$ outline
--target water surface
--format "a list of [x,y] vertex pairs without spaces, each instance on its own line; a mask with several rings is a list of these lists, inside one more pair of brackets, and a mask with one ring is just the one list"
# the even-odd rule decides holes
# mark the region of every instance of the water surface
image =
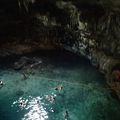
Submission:
[[[66,120],[120,120],[120,102],[116,98],[112,96],[109,88],[105,82],[104,76],[98,72],[96,68],[92,67],[89,61],[82,57],[77,56],[71,53],[64,51],[45,51],[47,52],[32,53],[34,54],[24,55],[31,59],[34,57],[42,59],[42,63],[36,66],[31,69],[27,69],[27,68],[19,70],[14,70],[13,66],[14,62],[18,61],[22,56],[17,56],[1,59],[0,64],[0,79],[6,84],[0,88],[0,120]],[[54,89],[58,86],[62,86],[63,88],[60,92]],[[68,118],[64,118],[64,114],[66,110],[69,113]],[[27,79],[24,79],[23,72],[27,75]],[[54,98],[54,101],[51,99]]]

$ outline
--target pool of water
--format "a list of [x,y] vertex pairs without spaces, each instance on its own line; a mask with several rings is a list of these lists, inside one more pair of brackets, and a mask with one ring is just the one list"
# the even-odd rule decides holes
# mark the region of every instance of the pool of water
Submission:
[[[106,83],[105,84],[105,79],[103,75],[98,72],[96,68],[92,67],[89,61],[82,57],[77,56],[71,53],[64,51],[45,51],[47,52],[42,52],[24,55],[31,59],[34,57],[40,58],[42,61],[42,63],[30,69],[13,70],[13,64],[23,56],[8,57],[0,60],[0,79],[6,84],[0,88],[0,120],[120,120],[120,102],[112,95],[110,90]],[[55,87],[60,88],[61,85],[63,89],[57,90]],[[23,71],[27,77],[24,79]],[[65,116],[66,110],[68,114]]]

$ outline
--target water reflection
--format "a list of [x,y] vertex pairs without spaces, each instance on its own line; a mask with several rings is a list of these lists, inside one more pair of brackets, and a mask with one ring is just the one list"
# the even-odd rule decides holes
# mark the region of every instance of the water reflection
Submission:
[[[24,120],[46,120],[48,118],[48,114],[46,110],[47,109],[43,107],[44,103],[42,101],[43,98],[39,97],[34,98],[30,96],[28,97],[30,98],[26,99],[22,97],[20,97],[18,101],[14,101],[12,107],[15,105],[17,107],[18,106],[20,110],[24,110],[27,111],[23,118],[21,119]],[[18,110],[17,112],[19,112]]]

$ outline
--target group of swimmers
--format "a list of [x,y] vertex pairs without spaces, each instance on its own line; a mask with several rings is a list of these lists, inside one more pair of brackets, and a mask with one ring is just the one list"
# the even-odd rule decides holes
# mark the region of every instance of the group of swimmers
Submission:
[[[48,101],[52,103],[55,101],[56,97],[55,95],[53,96],[49,96],[47,95],[45,96]],[[63,88],[63,86],[61,85],[59,85],[55,87],[54,90],[60,92],[61,92],[61,91]],[[69,117],[69,113],[67,109],[63,114],[64,118],[67,120]]]
[[[64,86],[60,85],[54,88],[54,89],[59,92],[64,88],[62,87]],[[64,118],[67,119],[68,119],[69,115],[69,112],[66,110],[63,115],[64,115]]]
[[[46,95],[46,98],[49,102],[54,103],[54,102],[56,98],[56,96],[50,96]],[[54,90],[60,92],[61,92],[61,91],[63,88],[63,86],[61,85],[59,85],[55,87]],[[65,119],[68,119],[69,117],[69,112],[66,110],[63,115]],[[26,105],[22,100],[20,103],[20,107],[23,109]],[[3,87],[5,83],[1,80],[0,81],[0,87]],[[26,74],[23,73],[23,74],[24,79],[28,79],[27,78]],[[36,102],[39,103],[39,101]]]
[[[56,96],[54,95],[55,96],[50,96],[46,95],[45,97],[49,102],[53,103],[55,100]],[[64,86],[60,85],[56,87],[55,86],[54,90],[60,92],[62,92],[60,91],[64,88],[62,87]]]

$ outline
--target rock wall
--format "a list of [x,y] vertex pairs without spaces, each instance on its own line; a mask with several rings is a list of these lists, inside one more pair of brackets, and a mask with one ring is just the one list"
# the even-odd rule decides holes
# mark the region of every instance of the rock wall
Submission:
[[119,33],[120,29],[119,21],[120,17],[119,12],[111,9],[104,10],[101,6],[100,12],[98,9],[97,13],[93,10],[89,9],[90,11],[79,8],[78,8],[74,5],[70,3],[66,4],[63,4],[63,7],[61,7],[62,3],[61,4],[59,3],[60,8],[65,10],[69,15],[69,21],[65,28],[64,40],[63,38],[62,38],[61,42],[64,48],[75,53],[80,54],[81,54],[86,57],[90,60],[92,64],[98,68],[100,72],[104,73],[106,76],[107,82],[117,93],[120,98],[120,37]]

